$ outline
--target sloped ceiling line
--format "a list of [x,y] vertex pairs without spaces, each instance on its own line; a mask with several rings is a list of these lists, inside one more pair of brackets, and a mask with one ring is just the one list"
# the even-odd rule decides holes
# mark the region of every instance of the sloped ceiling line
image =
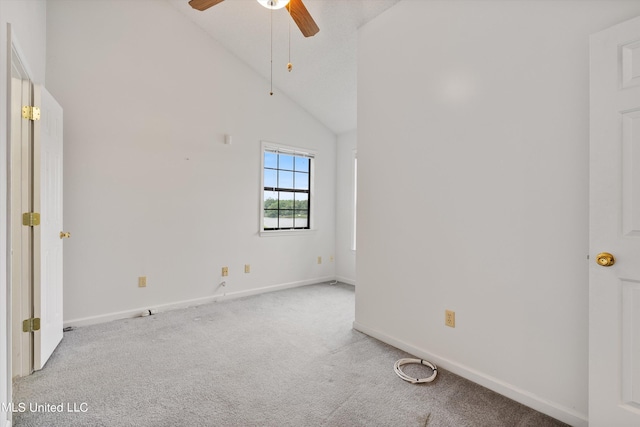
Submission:
[[[274,39],[274,60],[273,77],[274,87],[293,100],[337,135],[356,128],[357,106],[356,56],[358,28],[401,0],[304,0],[305,5],[320,28],[320,32],[312,37],[306,38],[292,26],[291,41],[292,72],[287,72],[290,17],[286,10],[273,11]],[[203,12],[192,9],[186,0],[166,0],[173,6],[266,79],[270,79],[270,10],[260,6],[255,0],[227,0]]]

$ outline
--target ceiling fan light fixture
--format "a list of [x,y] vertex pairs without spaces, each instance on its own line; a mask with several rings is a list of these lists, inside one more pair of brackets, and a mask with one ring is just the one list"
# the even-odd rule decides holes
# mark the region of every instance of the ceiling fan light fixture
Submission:
[[266,8],[271,9],[279,9],[283,8],[288,4],[290,0],[257,0],[260,4]]

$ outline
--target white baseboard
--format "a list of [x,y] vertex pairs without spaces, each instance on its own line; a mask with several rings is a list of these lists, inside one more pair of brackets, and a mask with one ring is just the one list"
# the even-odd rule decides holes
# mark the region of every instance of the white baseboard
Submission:
[[155,309],[159,312],[196,306],[213,302],[238,298],[270,292],[325,282],[332,281],[335,277],[330,276],[269,286],[234,292],[219,294],[193,299],[180,301],[158,305],[154,305],[133,309],[77,319],[65,320],[63,324],[65,328],[71,326],[78,327],[85,326],[123,319],[139,317],[144,310]]
[[139,317],[144,310],[148,310],[152,308],[162,311],[183,308],[200,305],[216,301],[219,297],[215,296],[209,296],[207,297],[182,301],[160,305],[155,305],[128,310],[75,319],[67,320],[63,321],[63,327],[81,327],[123,319]]
[[578,427],[588,427],[588,417],[569,408],[543,398],[520,388],[456,362],[439,356],[422,349],[418,348],[354,321],[353,328],[372,337],[420,358],[428,360],[445,369],[483,386],[520,403],[559,420],[570,425]]
[[356,281],[353,279],[348,278],[343,276],[336,276],[335,280],[336,280],[339,282],[344,283],[355,286],[356,285]]

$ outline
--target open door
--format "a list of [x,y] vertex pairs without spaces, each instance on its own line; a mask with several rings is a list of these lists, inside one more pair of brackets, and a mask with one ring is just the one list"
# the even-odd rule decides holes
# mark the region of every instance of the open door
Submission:
[[40,318],[40,329],[34,332],[34,370],[41,370],[63,337],[63,240],[71,235],[63,231],[63,109],[45,88],[34,84],[34,104],[41,106],[41,120],[36,123],[34,129],[34,209],[40,212],[41,222],[40,227],[34,227],[34,280],[33,305],[35,318]]
[[15,54],[11,64],[16,64],[12,79],[12,95],[11,114],[12,120],[10,157],[11,161],[11,275],[12,297],[12,373],[14,377],[25,376],[43,367],[63,337],[62,296],[62,239],[70,234],[62,232],[62,189],[63,181],[62,108],[44,88],[32,84],[25,72],[20,74],[19,59]]
[[[42,368],[62,338],[62,253],[61,238],[62,222],[62,109],[47,92],[32,84],[27,66],[24,62],[12,32],[11,25],[7,23],[8,45],[11,49],[10,59],[11,77],[8,87],[8,121],[9,138],[8,151],[8,233],[7,240],[10,258],[7,266],[10,308],[10,325],[4,338],[11,349],[11,355],[8,359],[7,376],[0,375],[0,382],[6,385],[6,390],[0,390],[0,425],[12,425],[12,411],[6,407],[13,393],[11,379],[31,374],[35,370]],[[40,107],[42,121],[38,120],[35,107]],[[38,224],[38,214],[43,214]]]
[[594,426],[640,426],[640,17],[593,35],[591,39],[590,176],[590,246],[589,339],[589,425]]

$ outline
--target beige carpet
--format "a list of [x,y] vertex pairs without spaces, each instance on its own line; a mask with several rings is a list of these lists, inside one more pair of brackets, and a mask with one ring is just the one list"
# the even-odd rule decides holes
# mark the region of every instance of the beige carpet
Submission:
[[[66,333],[61,344],[43,370],[14,383],[14,402],[27,408],[25,412],[14,414],[15,427],[98,426],[388,426],[506,426],[559,426],[564,424],[441,369],[435,382],[415,386],[401,380],[393,371],[394,361],[409,355],[352,329],[354,313],[354,288],[347,285],[320,284],[245,298],[76,329]],[[57,409],[63,403],[63,412],[31,412],[29,406],[46,404]],[[414,372],[418,376],[427,376],[427,372]]]

